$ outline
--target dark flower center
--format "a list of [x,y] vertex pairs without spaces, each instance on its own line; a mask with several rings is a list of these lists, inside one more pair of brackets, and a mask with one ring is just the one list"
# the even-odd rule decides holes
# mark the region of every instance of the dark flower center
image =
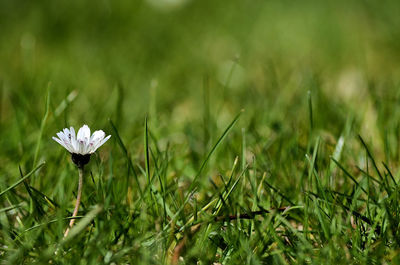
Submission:
[[84,155],[80,154],[72,153],[72,157],[71,155],[72,160],[79,168],[83,168],[83,166],[87,164],[90,160],[90,154],[86,154]]

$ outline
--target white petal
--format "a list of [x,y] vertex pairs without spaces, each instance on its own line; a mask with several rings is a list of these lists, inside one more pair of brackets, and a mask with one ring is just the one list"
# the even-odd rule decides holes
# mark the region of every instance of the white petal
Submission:
[[65,136],[63,132],[59,132],[56,134],[60,140],[62,140],[66,137]]
[[68,128],[64,128],[63,131],[64,134],[68,139],[70,135],[70,132]]
[[72,136],[71,131],[67,128],[66,128],[62,131],[64,132],[64,136],[69,144],[72,146],[70,147],[74,147],[72,145]]
[[87,141],[85,143],[85,149],[84,150],[85,154],[91,153],[90,152],[91,148],[90,147],[90,141],[89,140],[91,139],[87,139]]
[[93,152],[94,152],[108,140],[111,136],[110,134],[108,137],[107,135],[107,137],[103,139],[95,145],[94,144],[94,148]]
[[83,125],[79,130],[77,135],[77,139],[80,140],[85,140],[85,138],[90,139],[90,129],[87,125]]
[[90,139],[90,142],[94,142],[100,139],[102,139],[106,136],[105,135],[104,131],[100,130],[96,131],[92,134],[92,135]]
[[58,138],[54,137],[52,138],[56,141],[70,152],[73,153],[80,154],[84,155],[93,153],[108,140],[112,136],[110,135],[105,138],[106,134],[101,130],[95,131],[91,136],[90,132],[90,128],[86,125],[84,125],[79,129],[76,135],[73,127],[65,128],[61,131],[57,133]]
[[75,153],[78,147],[76,139],[76,136],[75,131],[73,127],[70,127],[71,137],[71,146],[73,147],[74,151]]
[[84,150],[85,142],[83,140],[79,140],[78,143],[78,150],[77,150],[79,154],[83,154],[81,155],[85,154]]
[[70,152],[74,152],[75,149],[72,143],[72,139],[70,137],[71,135],[68,129],[64,129],[64,132],[60,132],[56,135],[58,135],[60,139],[68,149]]
[[64,142],[59,139],[55,137],[52,137],[53,141],[54,140],[69,151],[70,152],[72,153],[73,151],[69,146],[64,144]]
[[90,153],[94,153],[97,148],[96,146],[97,146],[100,141],[104,139],[105,135],[105,133],[101,130],[97,130],[99,131],[95,131],[91,137],[89,145],[89,151]]
[[65,148],[67,148],[63,142],[59,139],[55,137],[52,137],[53,141],[54,140]]
[[74,128],[71,126],[70,128],[71,136],[72,138],[76,138],[76,136]]
[[68,146],[69,142],[67,138],[63,132],[58,132],[60,133],[57,133],[58,138],[61,140],[64,146]]

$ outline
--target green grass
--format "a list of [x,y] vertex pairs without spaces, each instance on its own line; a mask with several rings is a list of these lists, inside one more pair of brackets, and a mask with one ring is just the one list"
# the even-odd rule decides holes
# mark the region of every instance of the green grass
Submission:
[[[18,1],[0,1],[0,259],[3,264],[340,264],[400,264],[400,170],[400,4],[395,0],[382,3],[371,1],[254,1],[202,0],[176,1],[177,6],[162,6],[166,1]],[[102,129],[113,137],[93,155],[85,169],[82,201],[76,223],[67,238],[62,238],[73,211],[78,183],[78,172],[67,152],[50,138],[64,127],[79,127],[86,123],[93,129]]]

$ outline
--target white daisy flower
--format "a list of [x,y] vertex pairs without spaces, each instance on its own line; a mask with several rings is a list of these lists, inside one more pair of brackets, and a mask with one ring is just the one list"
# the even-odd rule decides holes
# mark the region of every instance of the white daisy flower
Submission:
[[79,166],[83,166],[89,162],[90,156],[93,153],[109,139],[111,135],[104,137],[107,135],[101,130],[96,131],[90,136],[90,129],[87,125],[83,125],[75,136],[75,131],[73,127],[65,128],[57,134],[58,138],[53,136],[52,139],[56,141],[71,153],[73,162]]

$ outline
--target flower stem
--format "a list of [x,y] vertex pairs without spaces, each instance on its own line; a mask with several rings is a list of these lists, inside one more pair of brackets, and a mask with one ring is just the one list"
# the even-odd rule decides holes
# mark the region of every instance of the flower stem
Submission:
[[68,234],[70,230],[74,224],[76,219],[73,217],[76,217],[78,212],[81,199],[82,190],[83,180],[83,165],[82,167],[78,167],[79,175],[78,186],[78,190],[75,207],[73,213],[72,218],[70,221],[69,226],[66,230],[64,234],[64,238],[67,237]]

